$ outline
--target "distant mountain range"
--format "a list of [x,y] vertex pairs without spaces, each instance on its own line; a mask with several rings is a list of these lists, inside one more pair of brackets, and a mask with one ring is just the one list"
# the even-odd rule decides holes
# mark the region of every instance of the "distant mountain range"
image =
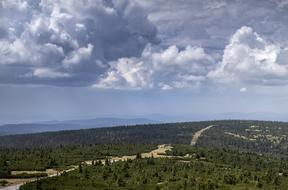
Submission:
[[152,120],[162,121],[166,123],[173,122],[182,122],[197,121],[201,121],[222,120],[253,120],[274,121],[279,121],[288,122],[288,114],[275,113],[263,112],[253,112],[249,113],[237,112],[229,112],[225,113],[202,113],[204,114],[198,113],[187,114],[171,115],[158,114],[144,115],[140,117],[147,118],[148,118]]
[[75,130],[79,129],[100,128],[104,127],[123,126],[129,125],[148,124],[152,124],[159,123],[158,121],[142,118],[129,119],[115,118],[95,118],[97,119],[80,120],[76,120],[54,121],[50,121],[34,123],[11,124],[7,124],[3,125],[0,126],[0,136],[8,135],[23,134],[37,133],[54,131]]
[[170,115],[159,114],[141,115],[129,116],[135,118],[133,119],[125,119],[130,117],[125,115],[98,118],[94,119],[68,120],[60,121],[54,121],[36,122],[16,124],[10,124],[0,125],[0,136],[8,135],[21,134],[37,133],[54,131],[71,130],[108,127],[129,125],[148,124],[178,122],[200,121],[221,120],[249,120],[282,121],[288,121],[287,114],[260,112],[245,113],[237,112],[232,113],[226,113],[204,114],[192,114]]

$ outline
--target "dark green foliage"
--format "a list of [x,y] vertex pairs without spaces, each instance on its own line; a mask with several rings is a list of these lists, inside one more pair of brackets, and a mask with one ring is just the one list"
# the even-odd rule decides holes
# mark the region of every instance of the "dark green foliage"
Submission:
[[[250,152],[275,156],[288,157],[288,123],[284,122],[257,121],[250,121],[233,120],[229,121],[216,121],[213,123],[217,126],[205,131],[197,143],[197,146],[204,147],[210,147],[232,149],[234,150]],[[237,135],[235,136],[231,135],[231,133]]]
[[2,154],[4,155],[0,154],[0,178],[4,178],[10,176],[11,174],[11,172],[9,166],[9,162],[6,156],[7,155]]
[[158,124],[149,125],[127,126],[108,128],[78,130],[72,131],[66,131],[45,133],[26,135],[6,136],[0,137],[0,149],[13,148],[41,148],[62,147],[78,145],[101,144],[132,144],[136,143],[161,144],[189,144],[191,140],[191,135],[200,129],[212,125],[216,126],[204,132],[197,142],[197,146],[204,147],[211,147],[231,149],[266,154],[288,157],[288,123],[282,122],[256,121],[227,120],[221,121],[188,122],[184,123]]
[[[72,190],[76,189],[87,190],[117,189],[122,190],[126,189],[137,190],[163,189],[208,190],[243,190],[247,189],[254,190],[286,190],[288,183],[288,177],[279,175],[280,166],[277,159],[266,157],[261,158],[260,164],[266,163],[268,165],[256,171],[256,162],[253,161],[260,158],[256,155],[240,154],[236,152],[229,151],[202,149],[188,147],[183,147],[179,144],[172,153],[178,151],[189,154],[200,154],[205,156],[207,160],[199,160],[193,155],[189,158],[181,159],[145,158],[124,162],[120,161],[109,165],[83,166],[83,174],[76,171],[57,177],[42,180],[41,188],[44,190],[56,189],[54,190]],[[37,182],[22,185],[21,190],[36,190]],[[249,156],[251,157],[252,163],[245,163]],[[266,178],[269,174],[272,181],[267,181]],[[221,159],[217,159],[219,155],[222,155]],[[237,160],[241,163],[233,163]],[[286,161],[282,165],[288,165]]]
[[25,135],[4,136],[0,138],[0,149],[7,148],[41,148],[65,146],[79,145],[100,144],[131,144],[138,143],[161,144],[167,144],[171,143],[176,144],[189,144],[191,139],[191,134],[200,129],[212,123],[210,122],[195,122],[191,123],[181,123],[161,124],[128,126],[105,128],[88,129],[71,131],[65,131],[44,133]]
[[0,188],[1,186],[5,186],[9,183],[5,180],[0,180]]
[[141,159],[142,158],[141,153],[137,153],[136,155],[136,159]]
[[[183,155],[189,155],[189,158],[207,162],[212,161],[216,164],[230,165],[233,168],[242,168],[248,171],[265,171],[267,174],[267,181],[271,181],[273,176],[280,173],[284,175],[288,170],[288,160],[283,158],[272,157],[260,155],[244,152],[239,152],[234,150],[222,149],[209,149],[196,147],[192,147],[188,145],[173,145],[174,147],[172,151],[167,153],[170,155],[178,156]],[[248,176],[252,174],[247,173]]]
[[[39,170],[41,171],[50,168],[64,168],[71,165],[78,164],[83,161],[90,160],[103,159],[109,156],[134,155],[140,151],[143,152],[148,152],[156,148],[156,145],[141,144],[125,145],[104,145],[84,145],[64,147],[52,148],[30,149],[10,149],[0,150],[0,155],[5,155],[5,158],[0,156],[0,177],[2,173],[2,177],[9,175],[9,170]],[[3,166],[5,162],[6,166]],[[7,163],[9,163],[9,168],[7,164]]]
[[[4,137],[0,139],[0,174],[9,175],[10,170],[43,170],[50,167],[63,168],[67,166],[80,163],[86,160],[94,160],[92,167],[81,165],[81,169],[66,173],[61,176],[42,180],[25,185],[20,190],[73,190],[79,189],[83,190],[114,189],[161,189],[212,190],[216,189],[225,190],[286,190],[288,186],[288,123],[256,121],[234,121],[216,121],[164,124],[109,128],[103,129],[94,129],[25,135]],[[141,158],[140,152],[149,152],[159,144],[167,144],[172,143],[175,148],[167,154],[180,157],[172,159]],[[189,146],[192,134],[208,125],[216,125],[203,133],[195,147]],[[108,156],[133,155],[138,158],[132,161],[111,163]],[[97,160],[107,158],[104,165]]]
[[228,174],[230,175],[224,175],[223,180],[224,183],[227,184],[232,185],[236,185],[238,182],[237,177],[234,175]]
[[9,169],[5,168],[0,168],[0,177],[3,178],[9,177],[10,175],[11,174]]
[[21,174],[6,176],[6,178],[16,178],[20,179],[29,178],[37,178],[45,177],[49,176],[45,173],[35,173],[31,174],[25,173],[21,173]]
[[79,168],[79,173],[82,173],[83,171],[81,162],[78,167],[79,167],[78,170]]

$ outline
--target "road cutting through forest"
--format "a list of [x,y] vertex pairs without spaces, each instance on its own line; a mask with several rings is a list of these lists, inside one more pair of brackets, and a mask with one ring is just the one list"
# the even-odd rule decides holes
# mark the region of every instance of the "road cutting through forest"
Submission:
[[[171,145],[163,144],[162,145],[158,145],[157,149],[150,151],[152,152],[145,153],[141,153],[141,158],[152,158],[150,157],[157,158],[173,158],[176,156],[170,156],[166,154],[167,151],[171,151],[173,147]],[[0,187],[0,190],[18,190],[20,186],[26,183],[31,182],[38,180],[39,179],[33,178],[29,178],[31,179],[0,179],[1,180],[5,180],[8,182],[9,186],[4,187]],[[58,171],[54,169],[48,169],[44,172],[49,176],[45,177],[44,177],[40,179],[47,178],[57,176],[62,174],[76,170],[79,166],[75,165],[71,165],[67,170]],[[198,131],[194,134],[192,135],[192,139],[190,144],[193,146],[196,145],[197,142],[202,133],[211,128],[215,125],[211,125]],[[122,156],[120,157],[116,156],[112,157],[108,157],[108,159],[111,163],[119,161],[123,161],[132,160],[136,159],[136,155],[131,155],[129,156]],[[12,174],[31,173],[42,173],[39,171],[13,171]],[[90,161],[85,161],[81,163],[83,164],[92,165],[92,160],[88,160]],[[104,164],[105,164],[105,159],[101,159],[100,161]]]
[[[157,149],[150,151],[152,152],[145,153],[141,153],[141,157],[144,158],[148,158],[152,157],[157,158],[168,158],[172,156],[165,155],[167,151],[171,151],[173,147],[170,145],[162,144],[164,145],[158,145]],[[49,169],[44,172],[38,171],[12,171],[12,174],[31,173],[29,174],[38,173],[46,173],[49,175],[46,177],[40,178],[42,179],[50,177],[58,176],[59,175],[76,170],[80,166],[75,165],[71,165],[68,170],[58,171],[54,169]],[[9,184],[9,186],[4,187],[0,187],[0,190],[18,190],[20,186],[26,183],[35,181],[38,179],[34,178],[30,178],[28,179],[0,179],[1,180],[6,180]],[[108,159],[111,163],[119,161],[123,161],[132,160],[136,159],[136,155],[132,155],[130,156],[126,156],[118,157],[116,156],[112,157],[108,157]],[[92,165],[92,161],[85,161],[81,163],[83,164]],[[100,161],[104,164],[105,164],[105,159],[101,159]]]
[[192,135],[192,139],[190,145],[195,146],[199,138],[202,134],[202,133],[211,128],[215,126],[216,125],[211,125],[198,131],[194,134]]

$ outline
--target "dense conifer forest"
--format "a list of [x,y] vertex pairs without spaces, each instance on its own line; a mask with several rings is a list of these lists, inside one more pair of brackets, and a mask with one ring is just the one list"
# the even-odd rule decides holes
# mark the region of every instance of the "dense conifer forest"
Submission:
[[176,145],[169,154],[176,156],[186,155],[186,158],[177,158],[173,159],[163,158],[140,158],[124,162],[120,161],[112,164],[109,163],[105,165],[96,162],[91,166],[82,166],[73,172],[65,173],[59,177],[50,178],[24,185],[20,190],[36,190],[38,189],[47,190],[51,189],[56,190],[75,190],[80,188],[84,190],[97,189],[158,189],[188,189],[195,190],[238,189],[272,190],[279,189],[283,190],[287,189],[288,181],[288,162],[278,159],[273,159],[253,154],[240,154],[234,151],[224,150],[216,150],[196,148],[192,148],[186,145]]
[[[0,137],[0,186],[6,186],[10,179],[34,179],[33,182],[22,186],[20,190],[71,190],[80,188],[84,190],[100,189],[177,189],[206,190],[221,189],[242,190],[246,189],[257,190],[286,190],[288,186],[288,148],[288,123],[278,122],[229,120],[223,121],[210,121],[129,126],[54,132]],[[173,148],[166,152],[164,157],[149,157],[142,158],[141,153],[147,153],[155,149],[162,144],[170,144]],[[192,137],[196,132],[209,126],[214,126],[202,133],[194,146],[190,145]],[[111,157],[136,155],[127,161],[112,162]],[[59,172],[59,176],[46,178],[48,168]],[[92,160],[92,165],[86,163]],[[31,173],[24,171],[36,171]]]

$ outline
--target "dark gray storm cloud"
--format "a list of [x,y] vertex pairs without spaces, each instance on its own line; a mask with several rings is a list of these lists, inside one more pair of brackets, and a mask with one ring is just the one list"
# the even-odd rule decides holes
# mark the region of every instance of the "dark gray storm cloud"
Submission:
[[[149,17],[159,28],[159,34],[165,44],[193,45],[198,45],[213,50],[218,49],[223,50],[236,30],[237,30],[243,26],[251,26],[258,33],[276,41],[285,41],[286,45],[288,40],[287,23],[288,13],[287,15],[288,5],[287,0],[254,0],[250,1],[244,0],[191,0],[189,1],[185,0],[171,1],[161,0],[149,1],[137,0],[149,13]],[[162,6],[155,6],[159,4]]]
[[147,43],[156,43],[157,28],[147,19],[146,13],[138,5],[131,1],[127,0],[116,1],[104,0],[74,0],[70,1],[58,0],[27,1],[9,0],[1,0],[0,21],[0,83],[23,83],[61,85],[88,85],[95,81],[99,75],[107,70],[107,62],[115,60],[122,57],[135,57],[140,56]]

